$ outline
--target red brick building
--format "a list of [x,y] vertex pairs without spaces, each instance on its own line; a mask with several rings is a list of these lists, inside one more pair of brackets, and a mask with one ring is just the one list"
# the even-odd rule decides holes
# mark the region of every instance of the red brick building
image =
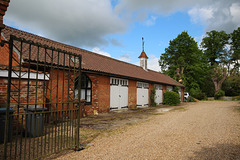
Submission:
[[[146,106],[150,106],[150,92],[152,88],[156,87],[156,103],[158,104],[162,103],[162,96],[165,90],[172,90],[173,86],[178,86],[180,89],[181,100],[183,100],[184,86],[166,75],[158,72],[147,69],[147,60],[148,58],[144,50],[138,58],[140,59],[140,66],[138,66],[131,64],[98,54],[79,48],[54,41],[29,33],[6,26],[2,31],[2,39],[8,41],[11,35],[12,35],[53,47],[73,53],[82,55],[82,67],[81,90],[81,98],[86,100],[85,111],[88,114],[108,112],[112,109],[132,108]],[[49,86],[51,82],[54,85],[57,80],[57,74],[63,78],[58,80],[58,83],[63,84],[56,87],[62,86],[66,87],[65,92],[69,92],[73,96],[78,94],[78,78],[74,76],[74,73],[68,73],[74,81],[68,86],[64,85],[64,73],[56,70],[51,73],[48,73],[52,81],[47,83]],[[9,52],[6,44],[5,46],[0,48],[0,64],[4,64],[7,65],[7,60],[5,60]],[[52,94],[48,96],[49,100],[53,102],[60,103],[64,96],[64,94],[57,93],[56,89]],[[6,87],[5,83],[6,79],[3,74],[0,74],[0,88]],[[44,101],[43,97],[41,97],[41,82],[39,82],[38,88],[39,94],[39,101]],[[7,93],[4,93],[5,89],[1,89],[0,94],[0,98]],[[4,97],[0,101],[0,107],[4,107],[3,105]],[[32,68],[30,73],[33,74],[37,71]],[[31,57],[31,60],[36,60],[36,55]],[[18,54],[14,53],[15,58],[19,58]],[[2,68],[0,72],[4,72],[4,68]],[[34,77],[32,80],[34,86]],[[27,58],[22,61],[28,60]],[[36,99],[32,98],[35,102]]]

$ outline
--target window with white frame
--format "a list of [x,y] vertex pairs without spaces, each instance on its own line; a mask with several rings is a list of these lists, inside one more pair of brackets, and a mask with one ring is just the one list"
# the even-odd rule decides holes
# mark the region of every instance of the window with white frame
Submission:
[[158,84],[156,84],[153,86],[157,89],[155,90],[162,90],[162,85]]
[[[82,74],[81,79],[81,99],[85,99],[86,101],[86,103],[91,103],[92,101],[92,83],[88,76],[84,74]],[[75,98],[79,97],[78,96],[78,89],[79,91],[78,87],[79,89],[78,85],[79,87],[78,77],[75,82]]]
[[124,79],[112,78],[110,80],[110,85],[117,85],[118,86],[119,85],[124,86],[128,86],[128,80]]
[[137,82],[137,88],[147,88],[145,89],[149,88],[149,84],[147,83],[141,82]]

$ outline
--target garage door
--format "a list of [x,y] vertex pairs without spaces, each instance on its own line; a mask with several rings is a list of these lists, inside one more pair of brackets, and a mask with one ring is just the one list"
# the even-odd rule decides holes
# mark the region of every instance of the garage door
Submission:
[[128,80],[116,78],[111,78],[110,81],[110,109],[119,109],[128,108]]
[[162,99],[163,101],[162,94],[162,85],[156,84],[155,85],[156,93],[155,97],[155,101],[157,105],[162,104]]
[[180,101],[182,101],[181,98],[181,87],[179,90],[179,95]]
[[148,91],[149,85],[148,83],[138,82],[137,83],[137,106],[141,107],[142,106],[148,106]]

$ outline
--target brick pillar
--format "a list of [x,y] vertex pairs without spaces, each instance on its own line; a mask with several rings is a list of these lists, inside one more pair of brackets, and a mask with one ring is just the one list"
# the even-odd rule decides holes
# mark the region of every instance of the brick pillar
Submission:
[[150,96],[151,95],[151,91],[154,87],[154,84],[150,84],[149,82],[149,98],[148,103],[149,101],[149,106],[152,106]]
[[5,25],[3,23],[3,15],[4,17],[6,10],[7,12],[7,7],[9,6],[10,0],[0,0],[0,36],[1,34],[1,30],[4,29]]
[[181,90],[181,101],[184,102],[184,92],[185,88],[182,87]]
[[163,95],[166,91],[167,86],[166,85],[162,85],[162,96],[164,101],[164,96]]

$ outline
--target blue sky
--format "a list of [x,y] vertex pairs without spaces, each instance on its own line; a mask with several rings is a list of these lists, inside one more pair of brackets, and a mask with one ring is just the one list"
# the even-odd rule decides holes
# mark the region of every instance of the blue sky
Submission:
[[206,32],[213,30],[225,30],[228,34],[240,26],[240,2],[237,0],[220,0],[216,1],[212,0],[180,0],[124,0],[50,0],[12,0],[4,18],[4,24],[23,30],[61,42],[65,43],[118,59],[134,64],[139,65],[138,57],[142,50],[142,37],[144,37],[145,43],[145,51],[149,57],[148,63],[148,67],[153,70],[160,71],[158,64],[158,60],[160,56],[168,46],[169,41],[177,37],[182,31],[186,31],[199,43]]

